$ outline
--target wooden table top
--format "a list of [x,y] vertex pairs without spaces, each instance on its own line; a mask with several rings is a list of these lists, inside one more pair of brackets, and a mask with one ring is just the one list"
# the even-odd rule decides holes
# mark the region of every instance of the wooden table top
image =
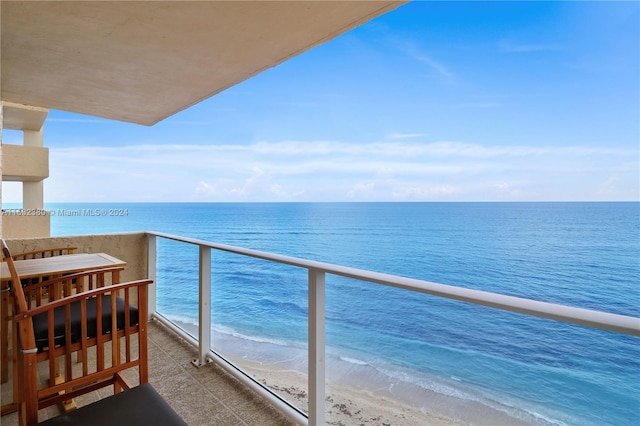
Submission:
[[[82,254],[63,255],[36,259],[18,260],[14,261],[18,275],[22,278],[28,278],[64,274],[111,267],[125,266],[126,262],[104,253],[80,253]],[[0,266],[0,277],[2,281],[11,279],[6,262],[2,262]]]

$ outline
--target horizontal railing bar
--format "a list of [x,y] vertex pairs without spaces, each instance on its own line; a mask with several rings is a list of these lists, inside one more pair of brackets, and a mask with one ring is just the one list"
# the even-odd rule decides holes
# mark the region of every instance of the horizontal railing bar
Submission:
[[168,239],[212,248],[218,250],[247,256],[303,268],[320,270],[331,274],[413,291],[431,295],[533,316],[605,330],[628,335],[640,336],[640,318],[545,302],[494,293],[387,274],[271,253],[267,252],[211,242],[193,238],[177,236],[160,232],[146,231],[149,234]]

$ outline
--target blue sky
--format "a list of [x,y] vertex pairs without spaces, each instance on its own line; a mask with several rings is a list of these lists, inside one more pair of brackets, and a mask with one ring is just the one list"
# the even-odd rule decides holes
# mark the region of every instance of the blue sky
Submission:
[[[638,2],[412,2],[150,127],[117,122],[52,110],[45,125],[45,145],[50,148],[50,176],[45,182],[45,202],[186,201],[512,201],[640,200],[640,7]],[[20,184],[3,183],[3,202],[21,201]],[[21,143],[21,133],[4,131],[3,143]]]

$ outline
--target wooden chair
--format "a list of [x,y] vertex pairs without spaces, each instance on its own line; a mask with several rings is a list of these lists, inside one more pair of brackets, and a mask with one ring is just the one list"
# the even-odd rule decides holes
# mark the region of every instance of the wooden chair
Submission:
[[39,424],[43,426],[54,426],[58,425],[67,426],[156,426],[183,426],[187,425],[148,382],[103,399],[68,413],[53,418]]
[[[72,247],[60,247],[30,251],[11,255],[13,260],[19,260],[34,259],[64,255],[74,254],[78,247],[70,246]],[[9,326],[11,319],[6,315],[10,313],[10,306],[8,294],[2,294],[2,300],[0,301],[2,308],[2,314],[1,332],[5,337],[9,332]],[[8,365],[11,360],[9,356],[7,345],[2,345],[0,379],[0,383],[7,383],[9,379],[9,372]],[[47,278],[40,277],[38,278],[23,280],[23,285],[36,283]]]
[[[17,359],[15,372],[20,424],[30,426],[38,423],[38,410],[107,386],[113,386],[114,394],[132,387],[122,374],[125,370],[137,368],[139,384],[148,382],[147,345],[147,289],[152,280],[142,280],[124,283],[110,283],[114,273],[119,273],[119,268],[79,273],[54,279],[23,288],[6,244],[2,240],[2,249],[11,276],[14,305]],[[38,363],[48,361],[49,382],[38,384]],[[63,367],[61,373],[62,381],[57,383],[54,379],[59,361]],[[84,362],[73,365],[72,353],[80,353]],[[78,293],[71,292],[71,283],[74,279],[78,284]],[[91,354],[95,359],[95,364],[87,362]]]
[[[22,289],[28,309],[35,309],[46,303],[76,294],[84,291],[120,283],[120,274],[124,269],[124,267],[111,268],[81,272],[43,281],[35,280],[31,282],[21,279]],[[37,344],[40,349],[45,346],[48,330],[46,321],[40,317],[33,321]],[[80,316],[76,305],[76,311],[72,311],[72,319],[73,329],[77,330],[80,323]],[[64,322],[61,312],[57,312],[55,319],[56,328],[62,329]],[[91,321],[95,321],[96,302],[89,305],[91,309],[89,313]],[[58,363],[50,367],[52,372],[55,366],[55,375],[49,375],[58,379],[60,375]],[[117,311],[121,316],[124,308],[121,298],[118,299]],[[83,361],[83,352],[76,352],[78,362]]]
[[[0,336],[3,336],[0,340],[0,383],[8,383],[10,378],[9,369],[9,364],[13,362],[15,365],[14,352],[10,353],[9,349],[15,333],[11,333],[11,329],[13,310],[13,304],[9,290],[6,282],[2,282],[0,286]],[[29,260],[53,257],[58,256],[75,254],[77,247],[73,246],[59,247],[29,251],[16,254],[11,252],[11,258],[14,260]],[[31,278],[20,278],[23,288],[54,278],[56,276],[38,276]],[[40,305],[42,299],[47,301],[46,286],[41,287],[42,294],[35,298],[35,292],[30,292],[32,307]],[[0,408],[0,414],[3,415],[14,411],[18,408],[15,403],[5,403]],[[112,283],[119,283],[119,278],[115,270]],[[75,287],[76,283],[73,280],[72,285],[76,291]],[[78,361],[81,361],[81,354],[78,354]],[[6,246],[6,241],[2,241]],[[36,305],[32,305],[35,300]],[[2,259],[4,262],[4,255]]]

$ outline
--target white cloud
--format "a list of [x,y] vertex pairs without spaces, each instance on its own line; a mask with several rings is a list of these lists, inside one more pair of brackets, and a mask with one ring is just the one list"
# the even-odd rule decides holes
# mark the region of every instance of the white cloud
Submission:
[[[619,175],[614,175],[607,177],[597,186],[597,194],[603,198],[614,199],[624,199],[627,194],[634,189],[628,187],[627,179],[626,179]],[[635,200],[640,199],[640,191],[637,185],[635,188]],[[631,175],[635,175],[635,178],[638,179],[638,173],[637,171]]]
[[614,194],[619,191],[617,187],[621,181],[620,180],[617,176],[613,176],[608,178],[598,186],[598,193],[605,194]]
[[375,195],[375,182],[368,182],[366,183],[357,183],[352,189],[347,192],[348,199],[352,200],[367,199],[373,195]]
[[[493,200],[586,199],[601,200],[638,198],[638,161],[628,161],[639,154],[632,149],[578,146],[488,146],[458,142],[422,143],[399,141],[355,144],[332,141],[303,141],[261,142],[249,145],[151,145],[120,147],[94,147],[50,148],[50,176],[45,182],[45,201],[339,201],[360,200],[378,201],[409,200]],[[21,201],[12,199],[14,191],[5,191],[4,202]]]
[[394,192],[394,196],[397,200],[406,201],[413,200],[417,201],[426,200],[436,200],[449,199],[453,196],[461,192],[461,188],[451,185],[407,185]]
[[302,195],[303,191],[292,193],[287,192],[281,184],[273,182],[271,175],[266,173],[261,168],[254,168],[251,175],[241,180],[225,178],[216,179],[212,182],[202,181],[198,183],[193,191],[194,197],[200,201],[268,201],[275,199],[280,201],[293,200]]
[[445,81],[450,82],[454,77],[454,75],[445,64],[437,60],[411,40],[407,40],[395,39],[394,43],[399,50],[412,59],[425,65],[430,72],[439,76]]
[[388,138],[393,139],[404,139],[415,138],[424,136],[424,134],[418,133],[393,133],[388,135]]
[[496,190],[496,198],[503,200],[519,200],[522,195],[523,195],[524,191],[519,188],[517,184],[515,185],[511,183],[501,182],[494,185]]

